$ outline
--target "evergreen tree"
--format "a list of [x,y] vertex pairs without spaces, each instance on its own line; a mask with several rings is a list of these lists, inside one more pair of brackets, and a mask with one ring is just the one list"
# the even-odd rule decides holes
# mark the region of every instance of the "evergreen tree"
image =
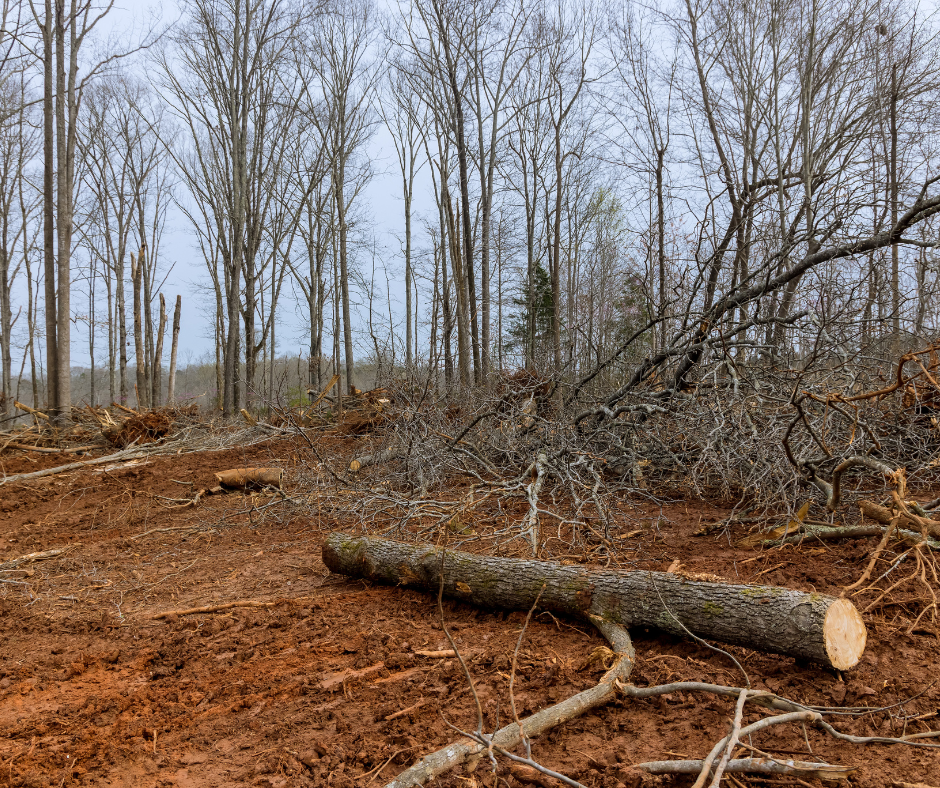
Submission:
[[[553,302],[551,280],[548,273],[541,262],[537,262],[534,269],[534,286],[531,291],[527,277],[518,297],[513,299],[513,303],[518,310],[515,316],[511,319],[506,349],[527,355],[527,349],[533,358],[538,358],[549,349],[553,310]],[[533,292],[533,307],[530,311],[528,293]],[[535,348],[528,348],[533,335]]]

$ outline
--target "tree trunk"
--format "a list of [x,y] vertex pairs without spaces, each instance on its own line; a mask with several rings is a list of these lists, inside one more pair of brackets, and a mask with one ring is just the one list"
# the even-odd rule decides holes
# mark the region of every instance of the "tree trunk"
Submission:
[[154,350],[152,366],[152,383],[151,400],[152,406],[157,407],[161,404],[162,392],[162,358],[165,330],[167,319],[165,298],[162,291],[159,295],[160,309],[158,329],[154,344]]
[[65,0],[56,0],[56,94],[55,115],[56,179],[57,289],[56,298],[57,320],[56,363],[58,399],[56,406],[56,418],[61,424],[69,419],[71,399],[70,328],[70,261],[72,226],[72,168],[70,135],[74,135],[74,120],[71,116],[74,106],[74,73],[77,68],[74,35],[74,26],[78,23],[74,9],[69,21],[73,35],[69,55],[69,90],[66,92]]
[[137,257],[131,256],[131,273],[133,292],[133,312],[135,347],[136,378],[137,409],[149,407],[148,387],[146,380],[146,366],[144,344],[142,316],[142,286],[145,249],[142,247]]
[[108,358],[109,402],[117,401],[116,372],[116,338],[113,299],[113,284],[112,279],[106,267],[105,272],[106,295],[108,312]]
[[481,386],[480,336],[477,315],[477,303],[473,256],[474,250],[470,214],[469,181],[466,145],[464,127],[463,100],[457,84],[455,71],[452,67],[449,71],[450,84],[453,95],[455,112],[454,127],[458,159],[458,170],[462,215],[463,242],[462,247],[462,259],[469,303],[468,308],[469,315],[470,343],[472,351],[474,383]]
[[[538,598],[540,608],[585,619],[593,615],[624,625],[651,627],[681,636],[691,630],[697,636],[753,649],[809,659],[843,671],[856,665],[865,647],[866,631],[860,614],[848,600],[777,587],[692,581],[675,574],[661,572],[596,570],[541,561],[490,557],[448,550],[445,557],[444,594],[481,606],[529,610]],[[323,545],[323,562],[333,572],[361,576],[382,583],[410,586],[435,591],[440,587],[442,549],[424,545],[414,546],[383,539],[360,537],[334,532]]]
[[404,183],[405,221],[405,256],[406,322],[406,367],[408,376],[412,375],[414,362],[413,347],[413,331],[417,331],[416,320],[413,328],[412,300],[412,202],[414,171],[414,161],[412,157],[409,175],[403,178]]
[[54,65],[53,22],[52,0],[45,0],[45,23],[42,30],[44,49],[43,145],[44,151],[43,196],[44,280],[44,305],[46,336],[46,355],[47,377],[46,407],[54,411],[59,407],[58,373],[56,283],[55,236],[55,184]]
[[171,350],[169,370],[168,374],[167,405],[173,405],[175,397],[175,385],[178,347],[178,340],[180,328],[181,312],[181,296],[177,295],[175,307],[172,331]]
[[658,273],[658,312],[657,316],[662,321],[659,328],[659,348],[665,348],[667,341],[667,324],[664,318],[667,300],[666,294],[665,227],[665,216],[663,176],[665,148],[661,147],[657,149],[656,181],[657,203],[657,251]]
[[[897,63],[892,65],[891,82],[890,133],[890,164],[889,181],[891,218],[892,228],[896,227],[898,220],[899,201],[898,170],[898,135],[897,112],[898,93],[897,78]],[[900,312],[901,308],[899,266],[899,244],[893,242],[892,249],[891,286],[892,302],[892,326],[894,349],[895,354],[900,353],[901,336],[900,329]]]
[[345,350],[346,381],[349,394],[354,393],[355,383],[353,344],[351,324],[350,294],[347,252],[347,240],[348,228],[346,222],[346,212],[345,197],[342,191],[345,171],[341,169],[340,179],[336,187],[337,215],[339,225],[340,267],[344,352]]
[[445,211],[448,224],[448,231],[450,254],[453,270],[456,295],[456,308],[458,367],[461,387],[465,390],[469,389],[471,371],[470,342],[471,326],[468,315],[472,308],[468,303],[468,290],[466,280],[467,273],[459,233],[460,218],[454,216],[446,186],[441,190],[445,201]]
[[120,256],[115,267],[116,311],[117,332],[119,373],[119,387],[120,397],[118,401],[122,404],[126,404],[128,400],[127,369],[128,360],[127,351],[126,297],[124,280],[125,276],[124,257]]
[[[444,377],[445,389],[449,392],[453,384],[453,363],[451,342],[453,330],[451,308],[449,294],[449,285],[447,273],[447,254],[443,239],[440,248],[440,279],[442,314],[442,338],[444,362]],[[442,225],[443,238],[447,238],[446,229]]]

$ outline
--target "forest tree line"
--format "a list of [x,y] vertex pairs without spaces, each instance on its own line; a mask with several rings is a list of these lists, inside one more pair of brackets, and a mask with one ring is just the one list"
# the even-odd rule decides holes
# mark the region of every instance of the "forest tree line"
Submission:
[[[311,388],[339,372],[346,392],[359,385],[363,361],[379,376],[411,376],[445,392],[490,387],[498,374],[520,368],[558,383],[559,398],[628,387],[653,377],[667,390],[686,387],[705,357],[720,355],[730,377],[740,365],[803,365],[816,358],[891,360],[937,333],[940,287],[938,263],[940,49],[935,21],[907,0],[681,0],[656,4],[562,0],[403,0],[380,6],[367,0],[179,0],[180,18],[106,36],[114,2],[91,0],[0,0],[0,342],[3,416],[12,417],[17,390],[31,388],[31,401],[66,419],[72,401],[71,372],[77,364],[107,369],[107,391],[90,392],[94,398],[153,407],[173,399],[181,299],[165,291],[167,215],[177,210],[195,241],[207,285],[203,299],[185,298],[212,325],[219,407],[228,416],[273,396],[284,313],[300,309]],[[385,166],[395,172],[396,252],[379,259],[367,189]],[[74,359],[71,345],[80,332],[89,357]],[[378,144],[390,145],[390,163],[375,160]]]

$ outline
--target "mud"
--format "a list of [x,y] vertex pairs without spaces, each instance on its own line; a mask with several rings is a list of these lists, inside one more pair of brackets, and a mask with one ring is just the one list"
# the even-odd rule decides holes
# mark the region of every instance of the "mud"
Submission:
[[[417,655],[448,648],[434,597],[329,575],[318,557],[321,540],[330,529],[350,526],[340,510],[310,517],[263,508],[274,499],[235,493],[206,498],[195,507],[177,508],[225,468],[279,464],[291,474],[299,461],[293,445],[273,442],[248,449],[154,458],[0,487],[0,563],[28,553],[71,545],[63,554],[0,573],[0,786],[338,786],[379,786],[422,756],[477,726],[476,707],[458,661]],[[938,725],[940,650],[929,615],[912,635],[882,610],[867,615],[869,646],[860,666],[844,676],[787,658],[729,648],[754,686],[809,704],[891,708],[839,719],[836,726],[850,734],[898,736]],[[532,744],[535,759],[594,788],[637,786],[642,778],[629,765],[642,761],[703,756],[728,729],[734,701],[679,693],[648,702],[619,701],[560,727]],[[728,534],[693,537],[703,524],[727,515],[722,507],[691,501],[647,511],[624,501],[623,508],[653,524],[636,535],[630,566],[669,568],[836,594],[859,576],[874,544],[871,540],[760,551],[739,548]],[[533,617],[519,653],[514,695],[520,715],[528,714],[594,684],[605,668],[591,653],[605,642],[596,632],[546,614]],[[898,780],[940,784],[940,755],[936,750],[880,745],[852,746],[791,725],[754,738],[753,745],[780,756],[858,766],[851,785],[881,787]],[[511,719],[508,685],[511,661],[524,617],[444,601],[444,620],[468,661],[489,732]],[[635,630],[637,663],[631,680],[640,685],[687,679],[740,686],[745,679],[728,657],[697,643]],[[496,776],[484,760],[471,775],[460,769],[436,782],[441,786],[529,786],[530,775],[501,766]],[[2,471],[9,475],[74,461],[74,456],[5,454]],[[793,778],[760,779],[738,775],[727,785],[799,785]],[[170,612],[233,602],[265,603],[198,614]],[[690,785],[687,777],[645,778],[649,785]]]

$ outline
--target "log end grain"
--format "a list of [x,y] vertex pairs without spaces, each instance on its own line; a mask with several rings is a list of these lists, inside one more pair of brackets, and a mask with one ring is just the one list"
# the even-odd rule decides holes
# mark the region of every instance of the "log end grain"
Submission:
[[845,599],[837,599],[827,610],[824,621],[823,630],[826,651],[833,668],[843,671],[854,667],[859,661],[866,645],[867,633],[861,614],[851,602]]

